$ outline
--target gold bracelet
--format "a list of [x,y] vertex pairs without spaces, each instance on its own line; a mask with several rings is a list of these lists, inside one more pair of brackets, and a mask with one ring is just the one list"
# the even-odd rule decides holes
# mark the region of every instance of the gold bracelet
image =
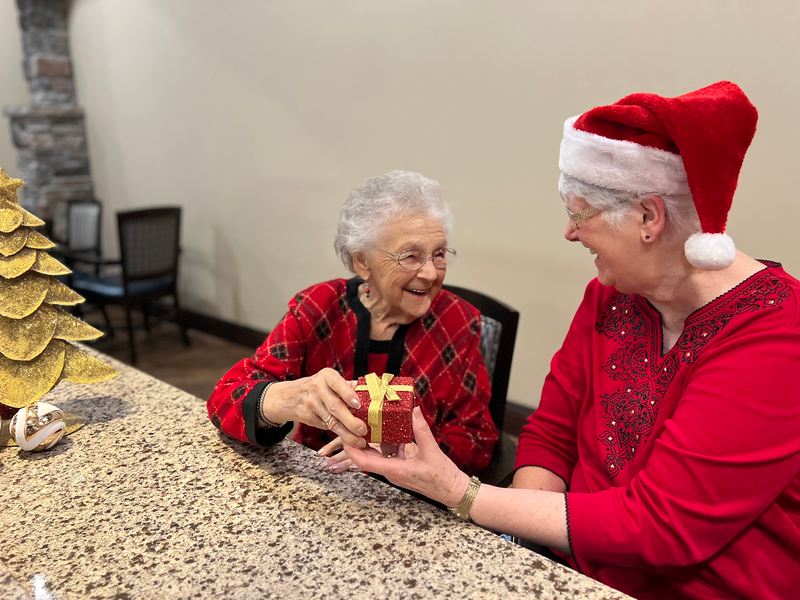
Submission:
[[263,402],[269,388],[272,384],[277,382],[277,380],[268,383],[263,390],[257,402],[256,410],[258,420],[264,425],[271,428],[278,428],[283,427],[286,423],[277,423],[266,419],[263,413]]
[[471,476],[468,487],[461,501],[457,507],[449,507],[448,510],[460,518],[470,521],[471,520],[469,514],[476,497],[481,484],[480,480],[475,476]]

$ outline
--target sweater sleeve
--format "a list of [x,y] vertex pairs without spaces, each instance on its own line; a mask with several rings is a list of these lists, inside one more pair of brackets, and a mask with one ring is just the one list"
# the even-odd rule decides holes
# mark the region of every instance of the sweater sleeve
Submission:
[[299,321],[290,303],[290,310],[252,357],[243,359],[231,368],[216,385],[207,402],[208,414],[213,424],[225,433],[239,440],[259,445],[271,445],[278,442],[291,430],[291,426],[270,430],[270,435],[258,435],[255,426],[256,395],[263,389],[263,382],[293,380],[302,376],[305,354],[305,344]]
[[491,395],[491,386],[487,370],[480,351],[480,334],[475,334],[471,339],[462,365],[457,375],[459,384],[448,390],[455,395],[448,399],[450,409],[439,422],[432,425],[432,432],[440,447],[458,467],[469,474],[475,474],[486,468],[491,460],[494,447],[498,439],[498,431],[491,417],[489,406]]
[[797,378],[800,368],[800,336],[795,328],[776,333],[764,331],[733,337],[709,350],[698,359],[678,406],[656,443],[646,466],[628,485],[590,494],[568,493],[568,515],[573,554],[579,564],[630,566],[652,570],[696,564],[709,559],[755,521],[791,483],[800,469],[800,389]]
[[578,417],[587,389],[586,376],[589,358],[584,350],[583,343],[591,335],[590,284],[583,302],[576,313],[564,342],[551,361],[551,369],[545,380],[539,406],[523,428],[519,439],[515,469],[527,466],[538,466],[548,469],[563,479],[569,488],[572,473],[578,458],[577,445]]

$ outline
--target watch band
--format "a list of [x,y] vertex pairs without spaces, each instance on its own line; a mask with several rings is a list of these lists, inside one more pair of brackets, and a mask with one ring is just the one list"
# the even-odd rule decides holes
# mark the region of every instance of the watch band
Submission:
[[481,484],[480,480],[475,476],[471,476],[468,487],[461,501],[457,507],[449,507],[448,510],[460,518],[470,521],[471,520],[469,514],[476,497]]

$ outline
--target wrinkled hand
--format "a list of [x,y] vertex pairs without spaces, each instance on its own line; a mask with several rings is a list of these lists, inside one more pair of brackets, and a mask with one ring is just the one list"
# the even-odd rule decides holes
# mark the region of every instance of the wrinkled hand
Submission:
[[[337,474],[347,471],[359,471],[358,466],[342,451],[343,443],[341,438],[337,438],[321,448],[318,452],[319,456],[328,457],[320,465],[320,470],[327,471]],[[412,458],[417,455],[418,451],[416,444],[407,444],[403,445],[393,444],[382,444],[369,444],[369,447],[380,452],[382,456],[387,457],[398,456],[402,451],[404,458]]]
[[346,455],[360,470],[381,474],[394,484],[420,493],[447,506],[458,506],[469,484],[469,477],[461,471],[456,466],[440,449],[418,406],[412,413],[412,424],[416,445],[412,444],[400,445],[397,458],[387,458],[380,452],[372,448],[360,449],[345,442],[343,446]]
[[333,431],[349,444],[364,447],[366,444],[362,438],[367,430],[366,424],[352,415],[348,407],[359,408],[360,404],[354,391],[355,382],[348,382],[337,372],[330,368],[325,368],[314,375],[296,380],[273,384],[268,390],[264,400],[263,412],[267,419],[278,422],[297,421],[321,429]]

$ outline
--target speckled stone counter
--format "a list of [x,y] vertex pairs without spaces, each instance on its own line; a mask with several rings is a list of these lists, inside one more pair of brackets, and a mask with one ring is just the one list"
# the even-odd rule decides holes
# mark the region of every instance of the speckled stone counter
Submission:
[[287,440],[268,451],[246,446],[219,433],[207,419],[205,402],[103,356],[123,372],[106,383],[86,385],[60,384],[43,399],[65,410],[78,411],[87,416],[88,424],[45,453],[25,453],[16,448],[0,448],[0,478],[3,502],[0,520],[0,598],[325,598],[562,598],[607,599],[628,597],[360,473],[332,475],[317,470],[321,460],[311,451]]

